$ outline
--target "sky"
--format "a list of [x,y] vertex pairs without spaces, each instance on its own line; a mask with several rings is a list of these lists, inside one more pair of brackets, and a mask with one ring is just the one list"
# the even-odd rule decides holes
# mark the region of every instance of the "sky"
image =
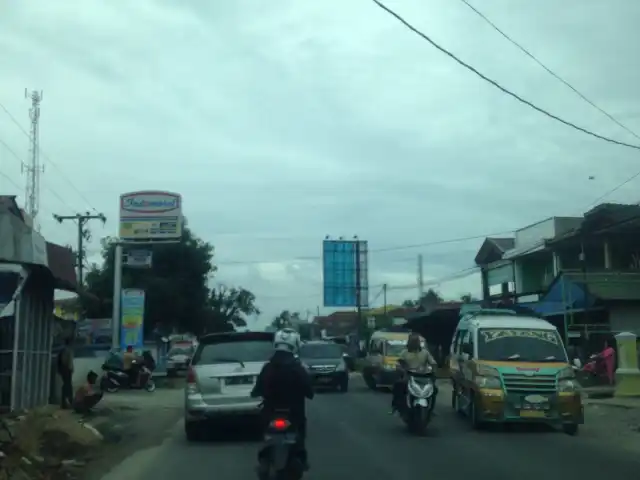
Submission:
[[[639,151],[594,139],[552,120],[497,90],[418,37],[369,0],[275,1],[81,0],[62,2],[33,0],[0,3],[0,105],[0,155],[0,191],[24,198],[25,179],[19,162],[28,160],[28,140],[19,127],[30,128],[25,88],[44,91],[40,125],[42,160],[40,226],[49,241],[75,245],[75,225],[53,222],[51,213],[104,212],[108,224],[92,223],[91,261],[99,260],[99,238],[118,232],[118,195],[132,190],[157,189],[182,193],[185,216],[195,233],[216,246],[217,282],[250,288],[263,312],[258,321],[266,324],[282,309],[313,313],[333,311],[322,306],[321,242],[324,236],[368,239],[372,305],[381,305],[380,285],[389,284],[388,303],[417,297],[417,255],[423,254],[425,281],[448,298],[481,291],[478,275],[446,280],[470,267],[484,235],[511,231],[551,216],[580,215],[599,197],[640,170]],[[587,0],[468,0],[496,24],[587,97],[635,132],[640,133],[640,64],[636,49],[640,42],[640,2]],[[612,122],[503,38],[460,0],[386,0],[389,6],[454,54],[529,101],[584,128],[624,142],[640,144],[640,140]],[[640,177],[607,197],[608,202],[637,202]],[[472,240],[431,244],[466,237]]]

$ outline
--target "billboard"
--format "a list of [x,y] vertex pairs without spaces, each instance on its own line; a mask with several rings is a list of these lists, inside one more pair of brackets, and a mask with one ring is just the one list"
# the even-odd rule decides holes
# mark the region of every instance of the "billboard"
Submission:
[[152,250],[131,250],[124,253],[125,261],[125,265],[130,268],[152,268]]
[[136,350],[142,349],[144,340],[143,335],[143,327],[145,296],[145,291],[138,289],[123,289],[121,296],[121,327],[120,337],[121,347],[124,351],[130,345]]
[[176,193],[161,191],[139,191],[122,194],[120,200],[119,238],[124,241],[159,241],[179,240],[182,234],[182,205],[181,196]]
[[360,294],[360,307],[368,307],[368,241],[354,240],[323,240],[323,302],[325,307],[358,307],[358,290]]

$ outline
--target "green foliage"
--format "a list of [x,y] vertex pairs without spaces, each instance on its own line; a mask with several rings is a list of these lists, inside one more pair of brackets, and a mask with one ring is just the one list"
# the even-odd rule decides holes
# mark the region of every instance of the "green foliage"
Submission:
[[272,329],[277,330],[287,327],[296,329],[303,340],[310,340],[312,335],[312,330],[311,325],[307,320],[302,319],[299,312],[291,312],[288,310],[284,310],[275,317],[271,323]]
[[[208,283],[218,269],[213,265],[214,247],[196,236],[185,226],[181,241],[177,243],[152,245],[153,261],[151,269],[123,269],[122,288],[140,288],[146,291],[145,320],[145,335],[149,334],[156,325],[181,332],[201,333],[224,330],[243,325],[242,314],[257,313],[254,295],[242,288],[219,287],[209,290]],[[86,318],[104,318],[112,315],[115,238],[104,238],[102,242],[103,265],[92,264],[85,278],[87,292],[99,299],[82,298]]]
[[475,301],[477,301],[478,300],[469,293],[465,293],[467,294],[462,294],[460,297],[460,301],[463,303],[471,303]]
[[260,310],[255,305],[255,295],[244,288],[229,287],[221,285],[212,289],[209,293],[207,304],[207,314],[204,322],[204,329],[207,333],[211,333],[225,331],[231,331],[238,327],[242,327],[246,326],[245,316],[256,314],[260,314]]
[[439,292],[431,288],[429,288],[422,296],[419,300],[405,300],[402,304],[403,307],[416,307],[420,305],[432,305],[442,303],[443,299]]

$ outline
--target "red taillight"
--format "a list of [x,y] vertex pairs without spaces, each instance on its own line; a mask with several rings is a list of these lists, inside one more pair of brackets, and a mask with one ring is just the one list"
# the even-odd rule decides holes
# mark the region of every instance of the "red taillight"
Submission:
[[195,372],[191,366],[188,370],[187,374],[186,379],[187,384],[194,384],[196,383],[196,379]]
[[276,430],[283,430],[287,429],[290,425],[289,421],[285,419],[276,419],[271,422],[271,426]]

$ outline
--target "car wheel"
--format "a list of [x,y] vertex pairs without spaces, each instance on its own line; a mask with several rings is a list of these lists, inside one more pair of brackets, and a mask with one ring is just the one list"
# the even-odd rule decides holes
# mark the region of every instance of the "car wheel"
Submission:
[[364,381],[368,388],[375,391],[376,389],[376,384],[374,379],[370,372],[364,372],[363,375]]
[[469,418],[471,425],[474,430],[483,430],[485,426],[485,423],[481,421],[478,415],[477,403],[474,395],[472,393],[469,400]]
[[185,433],[187,441],[192,442],[202,441],[202,431],[203,433],[202,427],[199,423],[193,422],[185,422]]
[[572,423],[570,424],[565,424],[562,426],[563,432],[567,434],[567,435],[574,436],[578,434],[579,428],[578,424]]

